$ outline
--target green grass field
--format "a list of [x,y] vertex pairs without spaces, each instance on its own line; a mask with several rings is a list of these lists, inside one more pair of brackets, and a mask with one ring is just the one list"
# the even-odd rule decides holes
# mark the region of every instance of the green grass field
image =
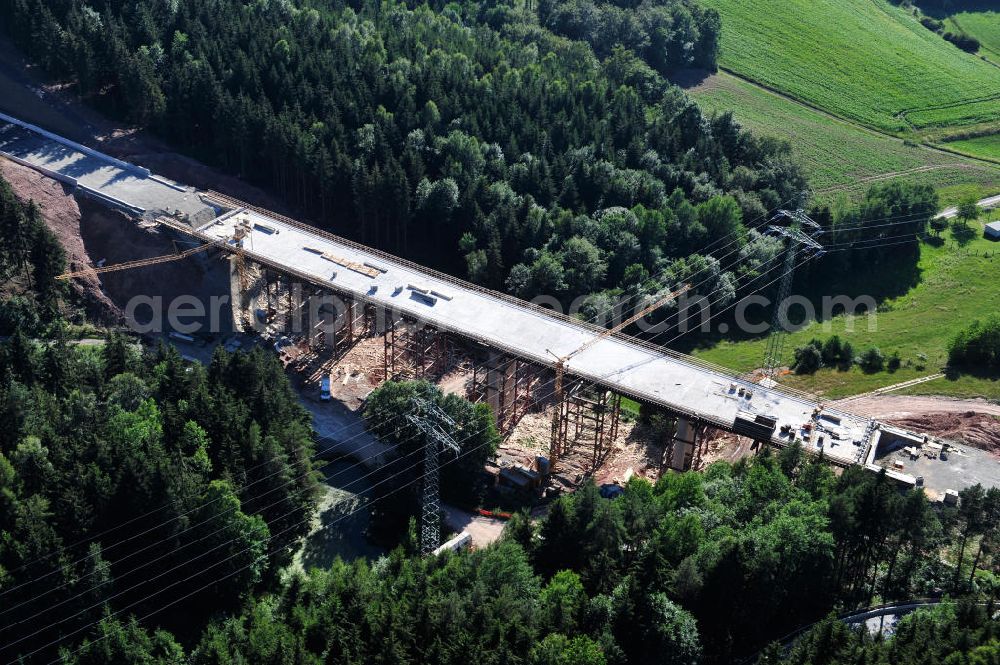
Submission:
[[724,72],[707,78],[687,91],[707,113],[731,110],[739,122],[759,133],[789,140],[795,155],[809,177],[810,184],[820,200],[829,199],[844,191],[851,197],[860,196],[874,181],[895,177],[928,184],[938,188],[944,204],[954,203],[959,197],[948,197],[948,188],[957,186],[978,187],[975,193],[993,194],[1000,179],[1000,167],[991,167],[975,161],[910,144],[833,117]]
[[977,38],[980,42],[980,54],[984,55],[994,61],[1000,60],[1000,11],[965,11],[951,15],[947,21],[959,31]]
[[[815,337],[826,339],[834,333],[851,342],[857,354],[872,346],[877,346],[888,356],[898,350],[904,366],[894,373],[884,372],[866,374],[856,368],[844,372],[825,368],[813,375],[783,377],[782,382],[793,387],[834,397],[856,394],[941,371],[947,360],[947,345],[960,327],[995,310],[1000,298],[1000,244],[983,239],[979,232],[974,240],[958,249],[948,232],[949,240],[939,248],[923,243],[918,267],[919,283],[900,296],[883,301],[876,316],[874,330],[869,330],[867,316],[852,320],[840,315],[824,323],[815,322],[805,329],[789,334],[786,341],[785,361],[791,360],[795,348]],[[748,371],[760,366],[764,350],[764,339],[725,343],[695,352],[698,357],[741,371]],[[919,393],[1000,398],[1000,382],[997,378],[963,376],[956,379],[943,379],[912,389]],[[867,274],[852,273],[844,276],[843,283],[829,284],[826,293],[856,293],[857,285],[894,279],[893,266],[886,265]],[[995,211],[989,219],[998,218]],[[853,333],[847,330],[852,323]]]
[[882,130],[901,134],[945,126],[1000,124],[1000,72],[995,66],[960,50],[919,24],[911,14],[882,0],[704,0],[719,11],[723,21],[720,64],[745,77],[839,116]]
[[991,135],[948,142],[943,145],[949,148],[970,155],[986,159],[994,160],[1000,162],[1000,134],[993,134]]

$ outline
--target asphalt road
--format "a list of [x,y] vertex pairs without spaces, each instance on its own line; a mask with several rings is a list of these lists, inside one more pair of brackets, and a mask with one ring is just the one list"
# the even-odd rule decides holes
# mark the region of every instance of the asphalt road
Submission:
[[[981,208],[988,209],[1000,206],[1000,195],[996,195],[979,200],[977,203]],[[937,218],[952,218],[956,216],[958,211],[956,205],[943,210],[934,217]]]

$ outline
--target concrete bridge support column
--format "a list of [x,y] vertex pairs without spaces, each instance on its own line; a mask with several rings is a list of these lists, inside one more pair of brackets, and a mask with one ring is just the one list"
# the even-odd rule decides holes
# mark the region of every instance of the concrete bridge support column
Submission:
[[322,335],[323,323],[322,325],[321,298],[322,292],[308,286],[308,291],[304,298],[301,310],[303,317],[303,331],[307,345],[311,351],[317,349],[322,345]]
[[305,323],[304,302],[302,291],[302,284],[298,282],[293,282],[289,287],[287,291],[288,323],[288,332],[294,335],[302,334],[306,329]]
[[352,343],[365,335],[367,331],[367,322],[365,308],[365,304],[352,299],[347,301],[347,333],[348,337]]
[[667,465],[672,469],[679,471],[684,471],[690,468],[693,460],[697,442],[697,431],[695,423],[686,417],[677,417],[676,426],[668,451]]
[[230,258],[230,297],[233,320],[233,330],[241,333],[246,331],[246,315],[250,307],[249,286],[246,282],[245,268],[242,264],[243,260],[241,256],[235,255]]
[[493,411],[498,429],[504,431],[510,418],[510,411],[514,404],[515,373],[516,363],[497,352],[491,352],[486,365],[485,400]]
[[332,307],[335,318],[332,325],[325,336],[327,341],[335,350],[338,359],[348,352],[353,345],[367,334],[369,319],[366,312],[366,306],[346,295],[338,294],[328,300],[330,304],[325,306],[325,311],[330,312]]
[[335,306],[330,301],[331,299],[325,294],[320,294],[316,300],[319,304],[315,318],[316,320],[314,329],[316,345],[319,349],[325,346],[335,347],[337,339],[338,313]]
[[398,317],[392,310],[382,307],[374,307],[374,317],[373,328],[376,335],[384,335],[389,334],[392,330]]

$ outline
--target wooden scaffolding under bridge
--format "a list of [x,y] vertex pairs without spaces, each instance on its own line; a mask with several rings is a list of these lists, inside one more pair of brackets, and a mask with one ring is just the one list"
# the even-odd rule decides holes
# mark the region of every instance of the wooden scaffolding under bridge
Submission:
[[517,358],[512,358],[496,353],[491,353],[485,363],[477,363],[473,365],[473,375],[468,397],[473,401],[483,401],[489,405],[495,417],[498,430],[503,437],[509,436],[523,416],[535,405],[534,389],[541,380],[541,370],[533,364]]
[[293,327],[301,326],[308,331],[307,340],[311,348],[317,349],[328,347],[338,359],[351,349],[356,342],[370,334],[374,325],[373,307],[347,296],[318,289],[314,289],[302,300],[300,291],[293,294],[294,289],[289,291],[289,307],[293,313]]
[[448,336],[432,327],[404,319],[394,321],[388,326],[384,338],[384,370],[386,379],[419,379],[442,376],[454,363],[455,355],[454,346]]
[[373,326],[373,307],[345,296],[338,296],[338,305],[335,312],[335,318],[332,322],[333,344],[334,355],[339,360],[360,340],[370,334]]
[[556,404],[556,426],[552,443],[556,455],[561,458],[570,450],[581,443],[588,443],[592,448],[590,471],[597,469],[610,453],[618,434],[620,419],[621,396],[584,381],[575,381],[567,387],[560,403]]

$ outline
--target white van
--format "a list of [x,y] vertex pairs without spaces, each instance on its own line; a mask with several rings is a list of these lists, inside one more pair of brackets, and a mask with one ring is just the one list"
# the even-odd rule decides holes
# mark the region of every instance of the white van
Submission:
[[331,380],[329,374],[321,379],[320,390],[320,401],[331,401]]

